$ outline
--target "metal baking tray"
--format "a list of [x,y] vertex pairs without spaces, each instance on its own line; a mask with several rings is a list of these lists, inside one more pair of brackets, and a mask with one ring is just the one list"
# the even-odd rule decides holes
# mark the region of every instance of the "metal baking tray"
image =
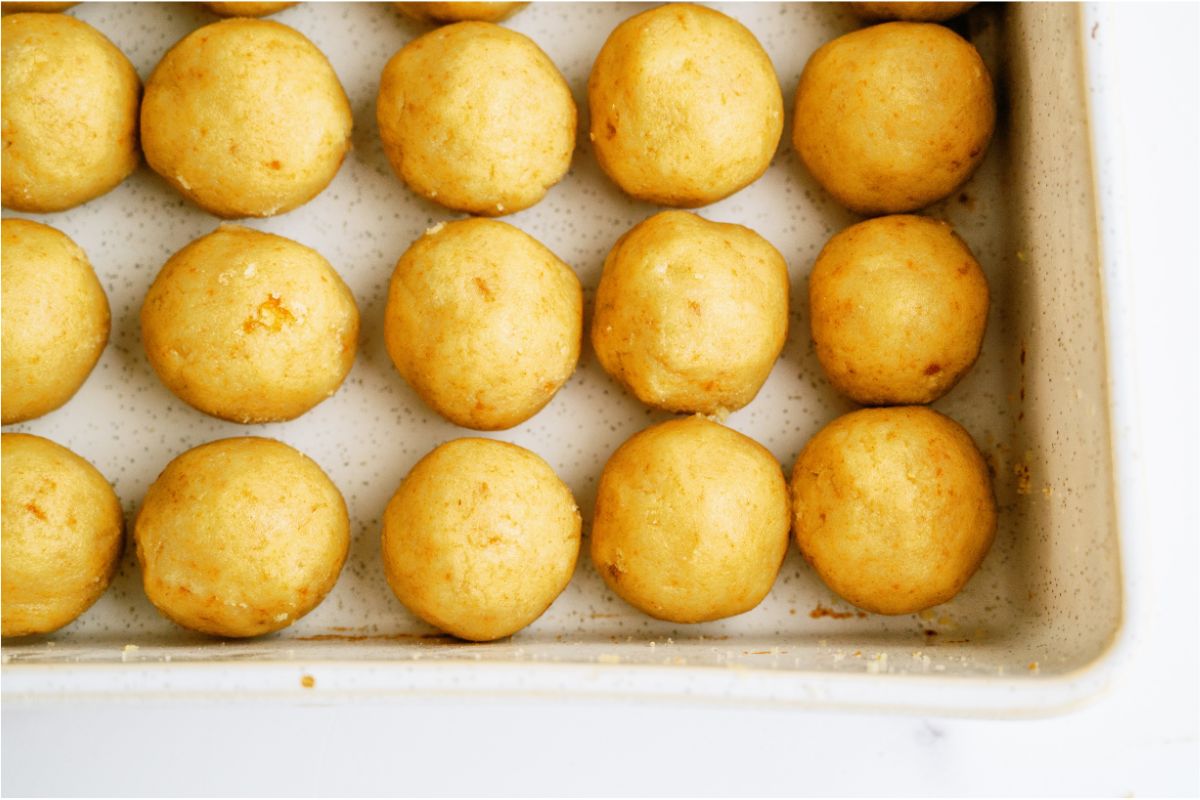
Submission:
[[[429,411],[394,371],[383,346],[382,317],[388,279],[396,259],[425,228],[456,215],[412,195],[392,173],[380,147],[373,102],[382,66],[397,49],[424,30],[384,4],[303,3],[273,17],[310,37],[331,59],[353,103],[354,149],[332,184],[314,201],[286,215],[245,223],[314,246],[339,270],[359,301],[363,322],[360,356],[342,389],[316,409],[291,423],[242,426],[206,417],[173,397],[155,377],[140,347],[137,318],[143,295],[165,259],[219,221],[185,202],[145,166],[112,193],[68,212],[34,217],[64,230],[87,251],[107,291],[114,316],[111,341],[94,373],[71,403],[44,418],[7,428],[48,436],[86,457],[112,481],[131,521],[149,483],[175,454],[205,441],[236,435],[275,436],[315,458],[343,491],[352,516],[353,542],[340,582],[320,607],[284,632],[253,640],[221,641],[186,632],[161,617],[145,598],[131,546],[110,591],[75,623],[51,636],[3,643],[4,702],[44,702],[93,695],[188,697],[211,694],[362,699],[421,693],[620,695],[1003,715],[1047,712],[1077,703],[1106,684],[1124,611],[1110,434],[1104,310],[1079,7],[1059,4],[981,5],[952,24],[981,50],[996,80],[1000,113],[997,135],[979,172],[954,196],[924,212],[956,225],[988,273],[993,303],[982,354],[974,370],[936,407],[964,424],[983,450],[994,475],[1001,522],[992,552],[958,598],[927,613],[898,617],[867,616],[837,600],[792,548],[770,596],[749,614],[690,627],[651,620],[610,594],[583,553],[571,585],[540,620],[508,641],[472,645],[444,637],[411,616],[389,592],[379,559],[380,516],[389,497],[414,462],[439,442],[468,434]],[[793,310],[788,344],[760,396],[727,423],[768,446],[789,472],[796,454],[821,425],[853,407],[829,388],[814,357],[806,316],[806,275],[825,240],[856,220],[812,183],[789,144],[791,98],[808,55],[824,41],[859,26],[838,4],[714,4],[752,29],[775,62],[789,112],[784,138],[768,173],[748,188],[699,212],[710,219],[746,224],[773,242],[789,262]],[[546,409],[517,429],[488,435],[528,447],[548,460],[577,495],[588,528],[598,475],[607,457],[627,437],[667,415],[646,409],[605,375],[586,345],[578,371]],[[541,203],[506,219],[538,238],[578,271],[589,303],[606,253],[621,234],[658,209],[623,196],[601,173],[583,134],[570,173]],[[567,77],[583,114],[588,70],[608,32],[643,5],[537,2],[504,23],[538,41]],[[214,18],[196,4],[84,3],[69,11],[109,35],[146,77],[168,46]]]

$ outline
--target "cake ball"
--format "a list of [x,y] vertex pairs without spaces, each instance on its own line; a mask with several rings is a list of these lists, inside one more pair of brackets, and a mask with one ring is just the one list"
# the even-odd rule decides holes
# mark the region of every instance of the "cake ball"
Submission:
[[0,13],[6,14],[26,12],[47,13],[61,12],[75,6],[78,2],[37,2],[33,0],[11,0],[13,1],[0,3]]
[[568,172],[575,144],[577,111],[568,85],[549,57],[529,37],[488,22],[463,22],[435,29],[406,44],[384,67],[377,99],[377,119],[385,152],[396,174],[416,193],[448,208],[489,217],[520,211],[536,203]]
[[591,539],[591,560],[609,588],[636,608],[653,617],[679,623],[696,623],[728,617],[754,609],[770,591],[786,554],[790,524],[787,486],[780,465],[764,447],[740,433],[699,416],[669,420],[642,431],[624,443],[606,463],[599,481]]
[[685,211],[665,211],[648,218],[623,236],[607,256],[596,295],[591,333],[593,346],[602,367],[648,405],[672,411],[722,414],[743,407],[753,399],[766,380],[785,343],[788,326],[789,288],[787,266],[779,251],[752,230],[738,225],[712,222]]
[[946,27],[925,23],[891,22],[848,33],[820,47],[805,65],[796,95],[793,144],[810,173],[839,203],[860,214],[871,215],[911,211],[945,198],[966,181],[984,157],[994,129],[995,105],[992,81],[976,48]]
[[976,2],[848,2],[848,7],[853,14],[861,19],[869,21],[900,20],[918,22],[942,22],[961,15],[974,6]]
[[467,21],[498,22],[504,20],[528,4],[527,2],[396,2],[392,5],[402,14],[416,21],[443,24]]
[[169,50],[148,79],[141,115],[141,137],[148,164],[182,194],[207,211],[222,218],[263,217],[286,212],[311,200],[332,181],[351,145],[352,118],[350,104],[329,61],[305,36],[288,26],[266,20],[235,18],[213,23],[190,33]]
[[776,150],[783,129],[783,98],[772,63],[752,33],[734,19],[704,6],[673,2],[628,18],[612,32],[596,59],[588,83],[591,139],[599,165],[622,190],[638,199],[662,205],[692,207],[710,204],[747,186],[764,174]]
[[873,612],[892,615],[912,613],[946,602],[956,595],[980,565],[993,539],[996,526],[996,509],[987,466],[969,434],[956,422],[924,406],[864,409],[835,419],[808,442],[795,463],[791,485],[796,540],[803,555],[828,587],[854,606]]
[[313,610],[334,586],[349,549],[349,518],[341,493],[316,463],[292,447],[273,439],[248,437],[219,440],[192,449],[172,460],[148,490],[133,529],[146,597],[166,616],[183,627],[216,636],[251,637],[283,629]]
[[387,506],[383,521],[382,552],[386,578],[397,598],[419,618],[461,639],[487,642],[512,635],[538,619],[566,587],[574,571],[581,540],[581,517],[570,490],[538,455],[513,444],[478,438],[463,438],[443,444],[424,457],[405,478]]
[[20,13],[5,16],[2,22],[2,90],[1,95],[3,136],[1,196],[4,207],[27,212],[63,211],[104,194],[122,182],[138,165],[137,116],[141,83],[130,61],[102,34],[84,22],[62,14]]
[[38,417],[62,406],[75,394],[92,371],[109,339],[110,313],[106,295],[83,250],[66,235],[52,227],[28,220],[11,218],[0,221],[0,286],[0,336],[2,387],[0,391],[0,415],[6,425]]
[[260,17],[270,15],[296,5],[296,2],[206,2],[202,4],[212,13],[224,17]]
[[168,260],[149,289],[141,310],[141,336],[149,362],[167,387],[188,404],[208,414],[239,423],[282,421],[298,417],[334,393],[347,375],[355,358],[360,316],[351,293],[331,265],[318,252],[291,240],[227,223],[185,247]]
[[990,306],[986,276],[968,248],[947,223],[920,216],[896,215],[867,220],[836,234],[820,252],[809,278],[810,320],[816,355],[830,382],[842,393],[863,405],[894,405],[930,403],[949,391],[978,359]]
[[573,270],[537,241],[515,227],[499,221],[477,218],[436,224],[401,256],[391,279],[383,327],[387,349],[398,371],[428,405],[456,425],[481,430],[509,429],[531,417],[544,407],[572,374],[579,357],[582,332],[582,288]]
[[90,607],[106,590],[117,568],[122,546],[124,521],[120,503],[109,483],[91,464],[64,447],[35,435],[5,433],[0,438],[2,513],[0,568],[2,575],[2,636],[7,637],[49,633],[69,624]]

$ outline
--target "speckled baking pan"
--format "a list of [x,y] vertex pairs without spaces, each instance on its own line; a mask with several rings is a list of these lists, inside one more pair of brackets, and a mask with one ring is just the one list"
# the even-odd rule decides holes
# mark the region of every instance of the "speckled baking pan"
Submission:
[[[208,440],[246,433],[280,438],[315,458],[343,490],[354,522],[352,551],[337,587],[319,609],[282,633],[250,641],[220,642],[185,632],[161,617],[143,596],[131,547],[108,594],[79,620],[53,636],[4,644],[4,702],[78,696],[79,692],[304,694],[376,698],[411,692],[626,693],[794,703],[1018,713],[1067,705],[1103,684],[1101,662],[1120,631],[1123,604],[1110,447],[1104,328],[1078,7],[1063,5],[980,6],[953,25],[979,46],[995,77],[1000,101],[999,132],[980,171],[961,191],[926,213],[952,222],[977,254],[990,280],[993,304],[981,359],[966,379],[936,406],[967,426],[989,459],[1001,511],[998,537],[981,570],[957,599],[928,613],[895,618],[862,615],[832,596],[793,549],[768,600],[742,617],[685,627],[651,620],[611,595],[584,556],[569,587],[541,620],[509,641],[470,645],[441,637],[407,613],[387,589],[379,559],[380,516],[392,491],[417,459],[441,441],[468,434],[431,413],[396,374],[383,348],[382,313],[392,265],[415,236],[452,214],[416,198],[390,173],[373,120],[377,78],[388,57],[423,29],[382,4],[303,3],[275,17],[305,33],[330,57],[351,98],[356,122],[353,151],[331,186],[311,203],[283,216],[247,223],[315,247],[335,265],[354,292],[364,316],[361,353],[343,389],[312,412],[290,423],[244,427],[203,416],[172,396],[154,376],[138,343],[138,310],[149,283],[167,257],[217,224],[143,167],[113,193],[71,211],[37,218],[63,229],[87,250],[110,296],[113,340],[83,390],[59,412],[12,428],[51,437],[91,460],[113,483],[131,519],[148,485],[174,455]],[[827,386],[813,354],[805,311],[807,273],[826,238],[856,219],[825,196],[801,168],[786,136],[767,174],[751,187],[700,212],[710,219],[748,224],[786,256],[792,277],[792,328],[786,349],[759,397],[727,422],[766,445],[789,470],[798,450],[821,425],[851,407]],[[630,435],[666,415],[647,410],[609,380],[586,348],[578,372],[545,410],[517,429],[492,435],[533,449],[556,467],[590,518],[598,473],[610,453]],[[602,174],[583,135],[569,176],[537,206],[510,218],[576,268],[590,299],[605,255],[618,236],[657,209],[625,198]],[[589,67],[609,31],[642,5],[535,3],[505,23],[537,40],[564,72],[582,110]],[[716,4],[752,29],[774,60],[789,106],[802,66],[817,45],[858,25],[837,5]],[[101,29],[131,58],[144,78],[171,43],[213,18],[196,4],[86,3],[69,12]]]

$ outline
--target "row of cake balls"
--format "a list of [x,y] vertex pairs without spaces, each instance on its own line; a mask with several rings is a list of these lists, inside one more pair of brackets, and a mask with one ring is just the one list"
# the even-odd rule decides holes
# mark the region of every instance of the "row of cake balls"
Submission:
[[[802,554],[829,588],[860,608],[887,615],[917,612],[953,598],[979,566],[995,535],[996,511],[987,468],[969,435],[958,424],[923,405],[859,410],[833,421],[809,441],[793,467],[790,489],[776,459],[756,441],[702,416],[680,417],[650,427],[623,443],[609,459],[600,476],[590,539],[591,562],[612,592],[651,617],[678,623],[700,623],[748,612],[766,597],[778,576],[792,531]],[[342,494],[314,461],[273,438],[244,437],[219,440],[191,449],[171,461],[147,491],[132,528],[145,595],[165,616],[186,628],[222,637],[255,636],[283,629],[319,605],[338,579],[348,551],[351,526]],[[571,581],[581,547],[581,515],[569,489],[542,458],[520,446],[488,439],[462,438],[442,444],[419,461],[400,484],[383,513],[381,554],[387,582],[398,599],[416,616],[458,638],[484,642],[510,636],[540,617]],[[80,456],[42,437],[2,434],[3,636],[12,637],[53,632],[77,618],[104,593],[117,567],[125,535],[120,502],[104,477]]]
[[[315,251],[290,239],[225,223],[169,258],[147,291],[141,310],[141,337],[150,365],[169,389],[197,410],[238,423],[277,422],[297,417],[336,392],[351,368],[359,343],[359,312],[354,298],[333,267]],[[434,225],[409,247],[393,269],[384,316],[384,342],[396,368],[428,406],[455,424],[478,430],[508,429],[530,418],[546,405],[577,368],[584,325],[582,288],[574,270],[529,235],[502,220],[472,218]],[[590,328],[592,345],[602,367],[645,404],[662,410],[720,416],[749,404],[769,376],[788,337],[790,288],[787,264],[776,248],[748,227],[706,220],[687,211],[663,211],[644,220],[616,241],[603,266]],[[929,403],[948,391],[974,363],[980,351],[989,305],[987,278],[967,247],[946,223],[920,216],[894,215],[861,222],[834,236],[820,252],[809,278],[809,320],[818,360],[834,386],[859,403],[873,405]],[[29,420],[63,405],[85,381],[106,344],[110,326],[108,301],[83,251],[56,228],[28,220],[4,219],[2,229],[2,413],[4,425]]]
[[[332,181],[351,145],[352,114],[347,97],[328,59],[304,35],[280,23],[243,17],[216,22],[189,33],[163,56],[140,95],[138,76],[126,57],[92,27],[62,14],[17,14],[4,18],[4,206],[39,213],[66,209],[110,190],[135,168],[141,150],[150,166],[187,198],[221,218],[263,217],[283,213],[310,201]],[[629,196],[661,205],[696,208],[726,197],[760,178],[778,148],[784,121],[781,87],[769,57],[750,31],[729,16],[701,6],[675,2],[635,15],[616,27],[598,53],[588,83],[589,137],[602,170]],[[951,194],[980,164],[992,136],[996,109],[991,79],[975,47],[944,26],[922,22],[890,22],[843,35],[818,49],[805,67],[796,92],[793,144],[815,179],[849,209],[868,215],[917,210]],[[382,70],[376,105],[380,136],[395,173],[417,194],[453,210],[491,217],[515,212],[537,203],[569,169],[576,142],[577,108],[559,69],[530,38],[490,22],[467,21],[428,31],[401,48]],[[892,16],[917,13],[897,7]]]

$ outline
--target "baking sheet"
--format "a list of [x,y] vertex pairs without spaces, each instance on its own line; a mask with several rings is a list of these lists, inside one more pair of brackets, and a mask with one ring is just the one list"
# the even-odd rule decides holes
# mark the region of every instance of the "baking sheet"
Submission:
[[[379,73],[393,52],[426,29],[381,4],[305,3],[273,16],[309,36],[331,60],[351,100],[355,118],[354,147],[334,182],[314,201],[286,215],[243,224],[292,238],[323,253],[352,288],[362,313],[362,340],[356,364],[340,392],[300,419],[280,424],[242,426],[206,417],[172,396],[153,374],[140,347],[137,318],[143,295],[166,258],[219,222],[186,202],[144,165],[115,192],[65,213],[32,217],[62,229],[86,250],[108,293],[114,319],[111,342],[88,382],[69,405],[41,419],[5,428],[48,436],[87,458],[111,480],[131,520],[147,487],[172,457],[195,445],[230,435],[278,437],[314,458],[341,488],[350,510],[354,540],[339,583],[320,607],[284,632],[254,640],[224,643],[184,631],[161,617],[144,597],[131,546],[110,591],[78,621],[52,636],[4,643],[4,663],[335,659],[396,662],[433,659],[748,667],[775,670],[1037,677],[1067,672],[1095,660],[1117,632],[1121,602],[1112,508],[1099,292],[1074,11],[1053,5],[1033,9],[981,6],[953,26],[977,44],[997,80],[1001,125],[981,170],[960,192],[925,212],[952,222],[988,273],[993,305],[981,358],[969,375],[935,407],[966,425],[994,470],[1001,522],[993,550],[960,596],[932,612],[893,618],[860,615],[825,588],[792,547],[774,589],[758,608],[736,618],[689,627],[652,620],[611,595],[583,552],[571,585],[541,619],[509,641],[472,646],[442,637],[405,611],[386,586],[379,556],[380,514],[400,480],[418,459],[443,440],[477,433],[455,427],[428,410],[395,372],[383,347],[382,318],[388,280],[397,257],[429,226],[459,216],[415,197],[392,173],[379,144],[373,109]],[[784,352],[758,398],[726,421],[771,449],[787,471],[807,439],[827,421],[853,408],[826,384],[813,353],[806,318],[806,274],[827,238],[858,219],[838,206],[811,181],[790,146],[791,98],[806,58],[820,44],[859,25],[836,4],[712,4],[751,28],[776,64],[788,111],[783,140],[768,172],[755,185],[698,212],[710,219],[748,225],[773,243],[788,260],[792,287],[791,331]],[[586,138],[586,82],[591,63],[611,28],[648,4],[534,3],[504,24],[532,37],[564,72],[580,108],[582,132],[570,173],[538,206],[504,218],[534,236],[575,268],[585,288],[587,320],[604,257],[618,236],[659,209],[624,197],[599,170]],[[542,413],[513,430],[484,435],[520,444],[542,455],[571,487],[588,525],[600,468],[627,437],[668,415],[646,409],[605,375],[586,342],[577,372]],[[102,30],[129,56],[144,79],[174,41],[215,18],[194,4],[85,3],[69,12]]]

